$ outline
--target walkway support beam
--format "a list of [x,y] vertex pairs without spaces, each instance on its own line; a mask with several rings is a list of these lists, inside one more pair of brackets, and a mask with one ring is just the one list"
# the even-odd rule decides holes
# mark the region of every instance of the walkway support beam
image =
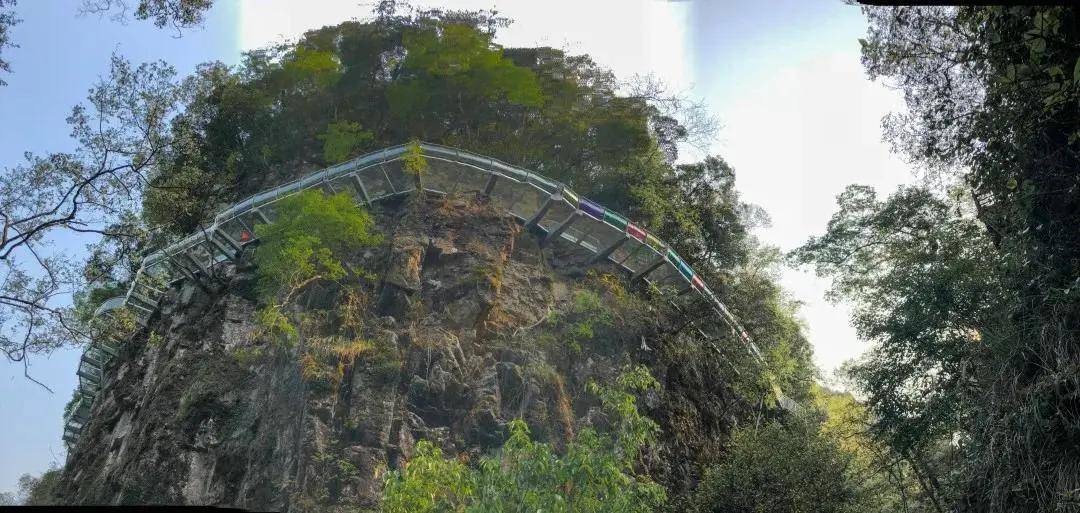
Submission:
[[235,240],[227,233],[219,227],[214,227],[213,234],[215,235],[228,246],[232,248],[234,256],[239,253],[242,249],[239,243]]
[[635,273],[631,279],[631,282],[637,282],[642,280],[649,274],[664,264],[665,260],[663,256],[658,256],[657,260],[652,263],[645,268]]
[[590,260],[590,264],[600,263],[604,261],[615,251],[629,240],[630,237],[624,236],[613,243],[595,255]]
[[584,214],[581,210],[577,210],[572,213],[552,231],[547,234],[541,241],[541,246],[547,245],[553,240],[559,238],[562,234],[567,229],[578,219]]
[[527,221],[525,225],[527,229],[531,229],[537,227],[541,221],[550,209],[552,205],[559,201],[562,201],[562,195],[556,192],[548,197],[546,201],[533,217]]
[[497,179],[499,175],[495,172],[491,172],[483,190],[483,196],[490,196],[495,186]]
[[361,194],[364,201],[367,205],[371,205],[372,202],[368,193],[366,187],[363,182],[360,178],[358,174],[354,173],[351,176],[355,182]]

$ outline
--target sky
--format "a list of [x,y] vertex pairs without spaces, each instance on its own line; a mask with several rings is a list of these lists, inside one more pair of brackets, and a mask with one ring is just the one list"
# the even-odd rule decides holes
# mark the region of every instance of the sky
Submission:
[[[708,152],[724,157],[736,170],[737,186],[744,200],[762,206],[772,217],[772,226],[757,232],[762,241],[788,251],[823,230],[835,207],[835,197],[850,183],[868,184],[885,193],[914,179],[908,168],[881,141],[880,119],[903,104],[898,94],[868,80],[860,65],[858,39],[865,34],[865,21],[858,9],[837,0],[589,0],[448,0],[416,2],[423,6],[497,10],[516,21],[496,38],[504,46],[551,46],[589,55],[624,79],[651,72],[675,90],[704,101],[724,126]],[[9,85],[0,89],[0,169],[19,164],[24,151],[48,152],[72,148],[64,118],[97,78],[107,73],[110,54],[116,52],[135,62],[164,59],[184,75],[209,59],[237,64],[242,50],[300,36],[305,30],[369,15],[372,3],[353,0],[217,0],[203,27],[179,34],[134,20],[124,24],[93,16],[77,16],[76,0],[28,0],[18,3],[17,15],[25,20],[11,31],[18,48],[4,50],[14,72],[4,77]],[[76,350],[65,350],[33,361],[32,374],[55,390],[52,394],[22,378],[22,367],[0,362],[0,418],[11,419],[0,424],[0,491],[13,491],[19,474],[44,472],[52,462],[63,463],[64,447],[60,440],[62,411],[75,385]],[[841,363],[867,349],[848,324],[849,309],[823,300],[829,282],[802,271],[785,269],[780,280],[793,298],[803,303],[801,314],[815,353],[815,361],[827,380]]]

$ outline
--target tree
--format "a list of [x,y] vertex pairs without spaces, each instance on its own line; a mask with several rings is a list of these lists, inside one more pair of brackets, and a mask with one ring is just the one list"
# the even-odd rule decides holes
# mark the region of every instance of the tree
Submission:
[[114,56],[109,77],[90,90],[89,105],[76,105],[68,119],[78,148],[72,152],[39,156],[27,153],[25,165],[7,169],[0,180],[0,217],[4,223],[0,237],[0,262],[5,274],[0,286],[0,347],[8,361],[27,363],[27,356],[81,340],[84,335],[60,301],[82,282],[77,260],[52,251],[51,245],[61,237],[80,237],[135,240],[143,236],[133,219],[150,171],[171,148],[172,140],[168,122],[175,113],[186,89],[174,80],[174,70],[163,62],[135,66]]
[[304,380],[338,386],[346,366],[351,366],[357,357],[374,348],[363,336],[361,313],[366,300],[361,281],[370,277],[365,270],[354,264],[359,252],[381,242],[381,236],[375,231],[372,217],[345,193],[329,196],[318,190],[308,190],[279,200],[274,206],[277,219],[273,224],[258,224],[255,228],[259,243],[255,256],[262,300],[266,305],[258,314],[259,324],[265,335],[280,348],[295,352]]
[[[139,20],[151,20],[157,28],[163,28],[169,26],[179,33],[183,29],[199,25],[203,22],[205,12],[212,7],[214,0],[139,0],[134,9],[134,17]],[[93,14],[104,15],[110,13],[113,20],[120,21],[126,21],[131,7],[129,0],[83,0],[83,4],[80,10],[81,14]]]
[[925,479],[928,494],[942,493],[928,464],[943,440],[950,440],[958,430],[970,428],[963,420],[964,406],[980,394],[971,363],[982,357],[981,336],[1000,327],[1000,312],[1010,298],[1001,285],[999,262],[990,240],[974,219],[956,214],[953,206],[923,188],[904,188],[880,202],[872,188],[851,185],[838,198],[839,209],[830,221],[824,235],[812,238],[790,255],[796,263],[814,266],[818,274],[834,280],[828,296],[833,300],[849,300],[853,305],[852,323],[862,339],[875,342],[872,350],[845,370],[857,391],[866,396],[866,404],[874,420],[870,433],[906,461]]
[[[7,61],[3,59],[3,51],[5,47],[17,47],[17,45],[11,42],[9,32],[10,28],[18,24],[21,20],[15,16],[14,8],[17,4],[17,0],[0,0],[0,72],[10,72],[10,65]],[[0,79],[0,86],[6,85],[6,82]]]
[[[170,25],[179,33],[182,29],[201,24],[205,13],[213,4],[213,0],[140,0],[133,15],[140,20],[152,19],[158,29]],[[9,29],[23,20],[15,16],[14,9],[18,0],[0,0],[0,72],[10,72],[10,64],[2,58],[3,48],[8,47],[19,47],[10,40]],[[85,14],[92,13],[102,15],[111,12],[113,20],[122,21],[127,19],[129,8],[128,0],[84,0],[79,12]],[[0,79],[0,87],[7,83]]]
[[[1080,256],[1080,176],[1075,171],[1080,163],[1080,79],[1078,69],[1080,30],[1076,9],[1065,6],[923,7],[865,8],[871,26],[863,43],[863,62],[871,77],[885,79],[903,92],[908,109],[885,120],[886,137],[931,177],[969,187],[975,214],[988,234],[990,248],[981,241],[982,260],[996,262],[993,272],[977,271],[966,280],[938,281],[940,296],[964,299],[983,281],[1003,291],[1001,303],[991,294],[985,302],[995,305],[996,314],[966,345],[951,344],[942,355],[920,352],[931,365],[919,369],[898,367],[899,374],[931,383],[948,376],[972,393],[966,400],[935,403],[952,409],[947,416],[964,428],[957,434],[967,454],[961,472],[966,483],[960,502],[973,509],[988,511],[1075,509],[1075,473],[1080,453],[1068,449],[1080,422],[1073,413],[1077,383],[1071,370],[1079,363],[1074,349],[1080,327],[1080,280],[1075,273]],[[899,415],[925,419],[924,401],[896,404]],[[962,271],[962,263],[972,261],[965,251],[955,263],[941,258],[941,268]],[[937,302],[932,309],[944,308],[944,320],[968,307]],[[918,346],[922,332],[912,331],[902,337]]]
[[850,479],[855,480],[864,491],[864,507],[866,511],[886,512],[943,511],[941,505],[935,502],[936,496],[924,487],[911,464],[872,433],[873,420],[868,409],[849,393],[838,392],[814,385],[812,405],[821,413],[820,434],[834,441],[839,449],[851,457]]
[[374,137],[370,131],[363,130],[358,123],[346,121],[330,122],[325,133],[319,136],[323,143],[323,157],[328,162],[342,162],[358,155],[357,151]]
[[852,457],[840,450],[835,441],[822,434],[813,419],[792,418],[787,425],[772,422],[760,427],[750,426],[740,428],[732,433],[724,460],[706,472],[694,495],[692,511],[704,513],[747,512],[767,513],[774,512],[818,512],[825,513],[866,511],[864,491],[851,475]]
[[351,197],[343,193],[328,196],[319,191],[307,190],[280,200],[275,205],[277,217],[275,223],[255,225],[256,235],[261,243],[255,254],[261,289],[268,298],[284,293],[284,301],[289,300],[309,285],[318,281],[332,282],[344,278],[348,272],[344,260],[361,250],[379,243],[381,237],[375,233],[373,219]]
[[23,474],[18,481],[19,490],[18,494],[22,505],[37,506],[57,505],[56,493],[61,475],[61,469],[54,465],[37,477],[27,474]]

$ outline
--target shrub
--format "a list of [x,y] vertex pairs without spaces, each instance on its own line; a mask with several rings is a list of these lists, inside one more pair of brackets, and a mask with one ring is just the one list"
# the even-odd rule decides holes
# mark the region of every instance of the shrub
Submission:
[[278,218],[273,224],[260,224],[255,227],[260,243],[255,255],[263,297],[272,297],[283,292],[287,300],[307,285],[317,280],[337,281],[348,275],[342,259],[364,248],[373,246],[381,242],[381,236],[374,231],[374,224],[369,214],[364,210],[347,194],[326,195],[321,192],[308,190],[280,200],[276,207]]
[[810,419],[794,418],[786,425],[774,421],[761,427],[751,426],[738,429],[731,436],[726,457],[720,464],[706,471],[692,501],[694,513],[740,513],[745,512],[768,513],[808,512],[835,513],[864,511],[865,492],[850,473],[852,457],[843,451],[833,439],[822,434],[817,423]]
[[391,473],[387,479],[382,510],[388,513],[408,512],[413,513],[453,511],[468,512],[506,511],[598,513],[603,512],[651,512],[666,501],[664,489],[645,476],[635,474],[634,465],[641,448],[653,441],[657,425],[638,413],[632,392],[656,386],[656,382],[643,367],[630,370],[618,378],[613,388],[590,386],[598,395],[607,412],[615,418],[613,433],[602,433],[587,427],[568,445],[565,454],[557,454],[549,444],[532,441],[526,423],[519,419],[509,423],[510,437],[497,454],[482,458],[473,466],[459,459],[446,459],[438,448],[427,441],[418,442],[416,456],[400,471]]

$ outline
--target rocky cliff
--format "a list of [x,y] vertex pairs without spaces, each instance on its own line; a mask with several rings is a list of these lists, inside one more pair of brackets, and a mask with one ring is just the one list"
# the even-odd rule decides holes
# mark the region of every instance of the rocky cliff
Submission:
[[585,384],[609,380],[629,363],[645,363],[663,387],[640,400],[643,410],[663,427],[660,442],[643,459],[642,466],[677,498],[694,484],[702,466],[717,459],[725,432],[751,407],[736,399],[735,347],[701,340],[682,315],[630,283],[612,267],[588,264],[589,254],[560,243],[541,247],[536,236],[479,200],[436,198],[385,203],[374,213],[385,239],[380,247],[350,257],[351,263],[372,272],[365,299],[350,310],[370,345],[363,353],[324,376],[305,368],[303,324],[297,348],[275,345],[260,326],[251,260],[223,263],[205,283],[184,282],[172,288],[147,326],[127,340],[78,443],[70,451],[60,487],[63,502],[200,504],[289,511],[332,509],[364,510],[377,506],[384,474],[409,458],[418,439],[434,440],[447,453],[467,459],[502,444],[509,420],[524,418],[535,436],[560,446],[583,426],[604,421]]

